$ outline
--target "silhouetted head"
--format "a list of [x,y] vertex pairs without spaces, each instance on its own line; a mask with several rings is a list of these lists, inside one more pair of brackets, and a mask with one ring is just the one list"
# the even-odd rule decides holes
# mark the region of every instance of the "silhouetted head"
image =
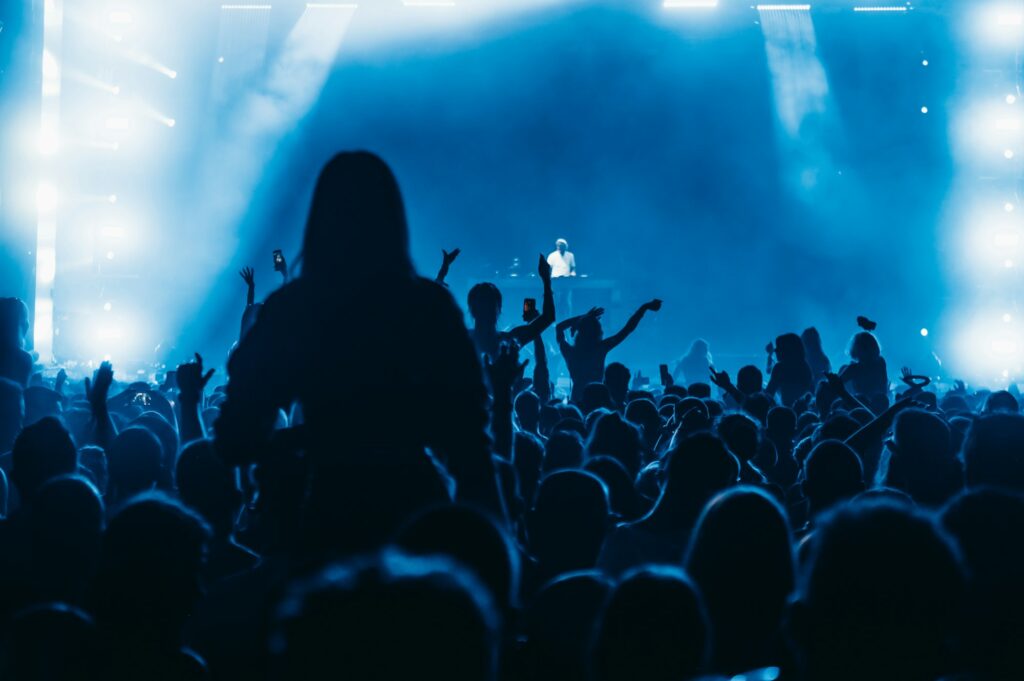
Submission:
[[243,499],[234,472],[214,450],[213,443],[208,440],[197,440],[186,446],[179,456],[176,469],[176,480],[181,501],[202,516],[218,537],[227,537],[232,531],[236,518],[242,507]]
[[598,621],[591,659],[591,678],[595,681],[673,681],[692,678],[702,672],[710,647],[710,632],[701,598],[696,588],[681,569],[665,566],[643,568],[627,574],[612,592]]
[[544,456],[544,446],[536,436],[521,431],[514,434],[513,445],[513,465],[516,470],[518,479],[521,496],[527,507],[531,506],[532,502],[541,474]]
[[566,252],[568,245],[566,240],[561,238],[556,240],[556,248],[560,254],[564,254]]
[[558,431],[552,433],[545,445],[544,458],[541,469],[546,473],[562,469],[579,468],[583,462],[583,443],[581,438],[576,432]]
[[477,509],[465,506],[451,505],[427,510],[413,519],[398,532],[395,542],[404,552],[415,556],[445,555],[471,570],[490,593],[492,600],[506,616],[517,603],[519,578],[519,555],[510,538],[493,520]]
[[691,383],[688,387],[688,395],[700,399],[709,399],[711,396],[711,386],[707,383],[700,381]]
[[603,328],[600,319],[594,316],[587,316],[582,319],[578,326],[575,338],[577,344],[583,344],[584,347],[591,345],[595,345],[603,339]]
[[182,628],[194,604],[201,595],[200,576],[210,532],[202,518],[178,502],[160,493],[151,492],[134,498],[113,516],[104,535],[96,584],[95,612],[100,623],[121,633],[142,637],[166,646],[178,647]]
[[12,465],[11,478],[23,500],[29,499],[38,488],[48,480],[63,475],[76,473],[78,461],[76,448],[68,432],[56,418],[46,417],[22,430],[15,441],[12,451]]
[[485,282],[476,284],[470,289],[467,299],[468,309],[476,324],[480,326],[491,326],[496,325],[502,309],[502,296],[499,289],[492,283]]
[[1020,641],[1024,639],[1024,623],[1019,616],[1024,606],[1024,586],[1019,575],[1020,567],[1024,562],[1024,543],[1014,539],[1024,536],[1024,498],[1017,494],[995,489],[974,489],[959,495],[946,506],[941,515],[941,525],[956,540],[969,574],[969,598],[966,623],[963,627],[968,668],[979,678],[994,679],[1011,679],[1017,677],[1024,661]]
[[624,419],[616,412],[612,412],[599,417],[586,445],[586,453],[588,457],[607,455],[617,459],[626,469],[631,477],[636,477],[642,465],[642,442],[640,432],[638,428]]
[[848,350],[848,354],[853,360],[861,362],[878,359],[881,355],[881,349],[877,339],[871,332],[861,331],[854,335],[851,340]]
[[863,467],[859,457],[854,450],[839,440],[824,440],[816,445],[804,463],[804,479],[802,483],[802,489],[810,504],[811,513],[816,514],[839,502],[853,497],[864,490]]
[[589,653],[593,637],[594,624],[603,608],[612,587],[610,580],[603,573],[586,571],[563,574],[546,584],[536,595],[527,608],[524,616],[526,672],[523,676],[538,681],[586,681]]
[[765,425],[768,413],[772,407],[776,404],[774,400],[764,392],[756,392],[749,395],[742,405],[743,411],[756,419],[760,423]]
[[805,351],[803,343],[800,337],[793,333],[787,333],[777,337],[775,343],[775,351],[779,362],[798,362],[805,361]]
[[667,455],[666,476],[663,494],[665,500],[690,509],[694,516],[711,497],[730,486],[736,484],[739,475],[740,463],[719,438],[707,432],[695,434],[679,441]]
[[31,533],[33,577],[40,591],[39,596],[47,600],[58,600],[68,602],[81,602],[96,565],[104,522],[104,506],[95,487],[83,477],[68,475],[51,479],[38,488],[29,511],[29,525]]
[[[409,253],[408,232],[404,205],[397,181],[385,162],[372,153],[360,151],[339,153],[329,161],[320,174],[313,196],[305,232],[302,255],[302,276],[307,277],[357,280],[366,277],[379,278],[411,276],[414,272]],[[366,257],[377,252],[381,257]]]
[[987,398],[983,410],[984,413],[993,413],[1000,412],[1016,414],[1020,412],[1018,401],[1010,392],[1004,390],[991,393]]
[[634,479],[620,461],[610,456],[602,455],[588,459],[583,469],[599,477],[605,484],[608,490],[611,511],[622,520],[633,520],[640,516],[646,509],[646,505],[634,486]]
[[64,603],[48,603],[33,606],[16,614],[8,624],[6,634],[0,647],[0,677],[14,681],[51,680],[99,681],[106,678],[101,652],[101,640],[93,621],[85,612]]
[[933,680],[950,671],[947,647],[961,617],[966,581],[953,544],[929,516],[904,505],[881,501],[843,504],[824,516],[812,540],[811,554],[791,618],[792,633],[806,665],[806,678],[850,680],[875,679],[910,681]]
[[801,340],[808,356],[813,355],[824,355],[822,347],[822,342],[818,330],[814,327],[807,327],[801,334]]
[[588,415],[598,409],[610,410],[614,408],[614,404],[609,389],[604,383],[597,382],[593,382],[588,384],[584,387],[580,401],[580,406],[584,414]]
[[607,386],[613,401],[619,407],[625,403],[631,379],[631,374],[629,369],[623,364],[619,362],[612,362],[605,367],[604,378],[604,384]]
[[790,531],[784,511],[775,500],[759,489],[752,487],[739,487],[719,494],[704,509],[692,534],[685,561],[686,569],[700,589],[712,626],[713,668],[720,673],[730,674],[767,665],[777,660],[781,638],[781,620],[787,600],[794,587],[794,563]]
[[110,488],[115,500],[123,500],[134,494],[155,488],[161,476],[163,453],[161,443],[149,430],[139,427],[131,427],[120,432],[111,444],[107,452],[107,458]]
[[548,576],[567,571],[589,569],[594,566],[608,527],[610,513],[607,488],[597,476],[580,470],[562,470],[550,474],[541,480],[533,509],[528,513],[529,547],[542,566],[543,573]]
[[29,309],[21,299],[10,297],[0,298],[0,347],[12,347],[23,348],[24,340],[29,328]]
[[295,585],[280,607],[278,631],[271,644],[281,666],[277,678],[301,681],[328,678],[375,679],[382,681],[405,681],[416,678],[442,678],[454,681],[490,681],[496,678],[498,623],[489,593],[469,571],[445,556],[412,556],[390,551],[382,555],[330,566],[311,580]]
[[736,387],[745,395],[749,395],[762,391],[764,386],[763,375],[760,369],[752,365],[745,365],[738,371]]
[[791,443],[797,432],[797,415],[791,408],[780,406],[769,410],[766,424],[768,436],[776,443],[780,443],[784,442]]
[[709,345],[707,341],[701,338],[693,340],[686,354],[686,357],[691,358],[698,358],[707,359],[709,356]]
[[918,409],[909,409],[901,412],[896,417],[893,429],[893,437],[887,443],[888,459],[883,458],[880,469],[886,485],[905,491],[919,503],[939,506],[959,491],[963,485],[961,468],[952,451],[949,427],[942,419],[932,413]]
[[538,432],[541,404],[538,396],[535,392],[527,390],[520,393],[516,396],[514,403],[514,412],[522,429],[528,432],[534,433]]
[[749,461],[756,456],[760,442],[760,430],[758,425],[752,418],[740,413],[732,413],[722,416],[717,425],[717,433],[731,452],[744,462]]
[[970,428],[963,446],[963,454],[966,482],[970,488],[984,485],[1024,492],[1024,416],[1016,414],[991,414],[978,417]]

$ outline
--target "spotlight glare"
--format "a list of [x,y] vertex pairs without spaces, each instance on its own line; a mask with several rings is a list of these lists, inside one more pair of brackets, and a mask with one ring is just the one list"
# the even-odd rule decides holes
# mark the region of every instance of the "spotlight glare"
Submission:
[[52,213],[56,210],[58,201],[57,191],[53,185],[47,182],[43,182],[38,185],[36,195],[38,212],[43,213]]
[[1014,158],[1014,151],[1010,149],[1006,149],[1003,153],[1004,157],[1005,158],[1009,160]]
[[926,328],[921,328],[920,331],[920,335],[923,337],[927,337],[929,334],[929,330]]
[[1019,245],[1020,237],[1016,232],[1003,232],[995,233],[993,240],[995,247],[1001,249],[1014,249]]
[[920,110],[922,114],[927,114],[929,111],[928,107],[926,106],[922,106]]
[[103,307],[104,311],[108,311],[107,312],[111,311],[112,307],[112,306],[111,302],[107,301],[109,302],[104,303]]
[[118,25],[131,25],[133,22],[132,14],[126,10],[121,9],[110,11],[108,18],[110,23]]
[[1012,317],[1010,313],[1006,313],[1002,315],[1002,319],[1004,323],[1009,323],[1012,321]]
[[39,146],[39,152],[43,155],[52,155],[56,153],[58,148],[58,139],[56,131],[49,129],[45,129],[40,133]]
[[107,201],[111,204],[116,204],[118,200],[118,198],[116,194],[111,194],[107,197]]
[[113,260],[116,254],[112,251],[107,251],[106,255],[106,259],[109,260]]
[[929,60],[925,59],[923,61],[922,59],[921,65],[925,67],[929,66]]
[[1005,99],[1006,103],[1011,105],[1015,103],[1017,98],[1014,94],[1008,94]]
[[1004,207],[1005,212],[1012,212],[1016,209],[1015,208],[1014,204],[1010,202],[1005,202]]

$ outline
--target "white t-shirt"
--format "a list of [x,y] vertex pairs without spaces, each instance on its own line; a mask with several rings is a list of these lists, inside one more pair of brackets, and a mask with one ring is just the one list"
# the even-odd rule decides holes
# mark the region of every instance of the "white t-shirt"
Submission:
[[552,269],[552,277],[555,278],[571,276],[575,268],[575,262],[573,252],[566,251],[563,256],[557,249],[548,256],[547,261]]

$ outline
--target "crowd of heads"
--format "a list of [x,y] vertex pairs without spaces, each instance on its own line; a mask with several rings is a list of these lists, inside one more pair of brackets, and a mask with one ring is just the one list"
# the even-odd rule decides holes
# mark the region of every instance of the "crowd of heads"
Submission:
[[[321,175],[310,212],[300,275],[255,306],[221,378],[204,371],[198,355],[156,384],[119,382],[106,363],[84,383],[36,364],[25,347],[29,310],[14,298],[0,305],[0,679],[442,679],[473,681],[684,681],[689,679],[916,680],[1021,678],[1024,632],[1024,421],[1016,392],[940,388],[908,371],[890,377],[876,333],[862,321],[836,371],[816,329],[780,334],[768,347],[767,365],[739,367],[735,380],[714,365],[708,342],[698,339],[654,388],[608,356],[661,301],[642,304],[619,332],[605,337],[599,308],[573,318],[556,309],[543,256],[544,309],[515,329],[499,330],[501,292],[485,281],[471,289],[465,314],[442,284],[415,275],[408,254],[408,227],[397,182],[384,162],[370,153],[335,156]],[[386,282],[338,263],[371,243],[390,253]]]

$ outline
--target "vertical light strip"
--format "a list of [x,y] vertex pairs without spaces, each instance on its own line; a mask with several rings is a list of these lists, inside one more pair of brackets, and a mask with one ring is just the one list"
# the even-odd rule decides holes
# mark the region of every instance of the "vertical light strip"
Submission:
[[[53,321],[54,317],[53,292],[56,270],[56,254],[58,191],[49,178],[41,177],[36,190],[37,227],[33,338],[35,350],[43,364],[53,359]],[[44,0],[41,102],[39,151],[46,156],[57,152],[60,115],[61,74],[61,53],[63,14],[63,0]],[[44,173],[53,171],[53,164],[43,164]]]

